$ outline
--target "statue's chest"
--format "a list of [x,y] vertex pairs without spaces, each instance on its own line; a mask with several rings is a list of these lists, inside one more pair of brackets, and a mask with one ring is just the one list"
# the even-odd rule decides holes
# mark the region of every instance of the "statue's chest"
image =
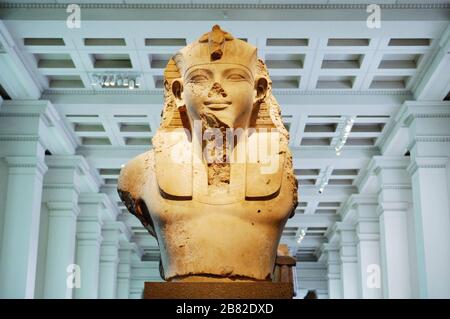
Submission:
[[[236,146],[229,156],[230,160],[227,166],[227,181],[216,184],[211,184],[211,164],[209,167],[203,156],[202,148],[194,142],[188,141],[184,133],[174,133],[166,138],[166,144],[155,152],[155,172],[157,185],[163,198],[176,201],[191,200],[199,203],[215,205],[223,205],[237,203],[247,200],[257,201],[276,197],[281,188],[285,157],[285,153],[280,150],[278,132],[264,134],[258,133],[253,134],[246,142]],[[219,168],[215,173],[221,173]]]

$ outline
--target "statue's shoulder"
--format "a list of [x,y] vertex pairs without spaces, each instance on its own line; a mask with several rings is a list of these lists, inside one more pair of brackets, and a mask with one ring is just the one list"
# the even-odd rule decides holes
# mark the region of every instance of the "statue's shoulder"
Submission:
[[137,156],[125,164],[121,171],[118,181],[118,189],[119,193],[128,193],[130,197],[136,200],[141,197],[141,193],[143,186],[148,180],[150,176],[154,169],[154,155],[153,150],[150,150]]
[[121,199],[129,211],[131,213],[137,217],[147,229],[151,235],[156,237],[153,222],[146,204],[142,199],[142,193],[146,183],[151,179],[154,169],[154,157],[153,150],[149,151],[139,155],[128,162],[121,170],[118,182],[118,192]]

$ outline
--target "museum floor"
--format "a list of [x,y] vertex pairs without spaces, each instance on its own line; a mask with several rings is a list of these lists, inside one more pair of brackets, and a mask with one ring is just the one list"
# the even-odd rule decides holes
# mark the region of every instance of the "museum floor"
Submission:
[[80,5],[73,8],[59,1],[0,1],[0,298],[141,298],[145,281],[160,281],[158,244],[136,217],[130,214],[117,193],[118,176],[123,165],[132,158],[148,150],[160,121],[163,103],[164,69],[171,56],[217,23],[237,37],[255,45],[268,68],[273,84],[273,93],[281,107],[283,122],[289,131],[294,170],[298,182],[299,205],[283,231],[281,241],[297,259],[295,274],[297,299],[313,291],[321,298],[450,298],[450,1],[375,1],[379,6],[369,8],[366,1],[254,1],[77,1]]

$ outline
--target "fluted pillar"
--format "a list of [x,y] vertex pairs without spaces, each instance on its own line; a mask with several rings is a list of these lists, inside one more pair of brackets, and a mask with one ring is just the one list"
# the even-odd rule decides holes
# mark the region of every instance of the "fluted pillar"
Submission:
[[74,290],[74,298],[79,299],[97,299],[99,291],[100,250],[101,243],[103,238],[101,233],[101,229],[103,224],[101,214],[104,207],[105,194],[95,193],[82,193],[79,198],[80,213],[77,220],[76,249],[76,264],[80,267],[81,273],[80,275],[81,283],[80,287]]
[[8,169],[6,193],[6,199],[4,209],[2,238],[0,242],[0,298],[34,298],[39,232],[39,226],[42,190],[43,176],[47,169],[43,159],[43,148],[37,143],[37,156],[11,156],[5,158]]
[[27,100],[6,100],[2,102],[0,113],[0,158],[4,179],[0,182],[0,186],[6,187],[0,210],[4,214],[1,221],[0,242],[0,298],[31,298],[36,297],[36,278],[40,220],[43,178],[47,168],[44,161],[44,155],[46,148],[54,153],[69,154],[73,153],[77,144],[73,133],[59,116],[55,109],[50,102],[42,100],[37,101]]
[[380,244],[382,279],[382,289],[384,298],[412,298],[417,297],[414,283],[416,260],[412,257],[414,253],[415,243],[409,239],[414,237],[414,230],[412,226],[411,201],[411,183],[406,168],[410,161],[407,157],[386,157],[378,156],[373,159],[375,170],[375,174],[380,190],[378,194],[378,203],[377,212],[379,217],[380,229]]
[[119,222],[105,222],[102,228],[102,233],[103,239],[101,247],[100,264],[99,291],[99,298],[104,299],[114,299],[117,295],[117,275],[119,259],[119,242],[121,231],[121,227]]
[[329,299],[342,299],[342,292],[341,273],[339,255],[339,249],[335,244],[328,244],[323,244],[323,254],[326,254],[327,275],[328,281],[328,293]]
[[80,190],[78,185],[80,177],[82,171],[86,171],[87,163],[82,156],[46,156],[46,162],[50,169],[44,179],[44,191],[43,202],[48,206],[48,228],[43,298],[72,298],[73,292],[78,283],[70,283],[71,279],[69,278],[72,273],[71,269],[75,263],[75,252],[76,220],[79,213],[78,200]]
[[132,243],[126,242],[122,242],[124,243],[120,243],[119,254],[119,260],[117,276],[117,299],[129,299],[130,295],[131,266],[131,261],[134,248]]
[[378,215],[376,210],[377,206],[376,196],[354,195],[352,196],[356,213],[356,230],[357,250],[358,278],[359,297],[365,299],[377,299],[382,297],[381,282],[381,270]]
[[336,224],[340,239],[339,246],[339,255],[341,275],[342,294],[342,298],[349,299],[353,299],[358,298],[358,274],[357,253],[356,246],[355,229],[353,225],[338,222]]
[[408,167],[408,171],[411,177],[414,209],[414,220],[415,230],[419,293],[421,298],[450,298],[450,209],[448,200],[450,193],[450,170],[449,166],[450,148],[450,102],[423,101],[419,102],[405,102],[396,118],[408,128],[409,142],[408,148],[411,155],[411,162]]

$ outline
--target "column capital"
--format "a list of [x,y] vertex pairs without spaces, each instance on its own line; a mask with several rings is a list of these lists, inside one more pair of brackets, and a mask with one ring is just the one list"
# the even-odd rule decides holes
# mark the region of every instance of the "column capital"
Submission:
[[374,194],[352,194],[346,201],[342,207],[339,212],[343,221],[350,223],[354,223],[358,221],[364,214],[361,213],[360,207],[372,206],[376,207],[377,203],[377,196]]
[[91,231],[93,232],[83,231],[77,231],[76,237],[77,239],[78,245],[87,246],[91,246],[93,245],[100,246],[101,243],[103,239],[99,231],[98,233]]
[[323,243],[319,248],[321,257],[324,256],[323,261],[325,261],[328,265],[332,265],[339,264],[339,252],[340,248],[337,244],[333,243],[334,244],[327,243]]
[[409,163],[409,158],[402,157],[398,156],[373,156],[369,163],[359,176],[355,180],[355,184],[360,191],[360,192],[364,192],[368,190],[372,193],[379,191],[381,185],[379,183],[383,181],[377,181],[376,178],[384,177],[388,174],[397,175],[396,173],[400,170],[405,170]]
[[99,205],[103,207],[101,208],[106,208],[106,204],[105,203],[107,200],[107,195],[103,193],[97,193],[91,192],[93,193],[87,192],[82,192],[79,197],[79,203],[82,204],[88,204]]
[[404,202],[395,202],[381,201],[383,202],[379,202],[379,204],[378,209],[382,211],[404,211],[408,209],[411,205],[411,203],[406,201]]
[[103,245],[110,245],[115,246],[119,249],[119,243],[120,237],[125,229],[125,225],[121,222],[113,221],[107,221],[103,223],[102,230],[102,234],[104,239],[103,241]]
[[439,169],[446,168],[448,164],[450,158],[446,157],[416,157],[412,159],[410,164],[407,168],[408,173],[412,176],[419,168],[435,169]]
[[[101,181],[99,174],[95,169],[92,169],[84,157],[80,155],[53,155],[44,157],[49,169],[49,174],[47,174],[45,184],[51,184],[66,183],[66,182],[79,184],[80,191],[89,192],[98,192]],[[71,173],[67,174],[60,174],[61,171],[67,171]]]
[[354,225],[342,222],[337,222],[333,225],[332,229],[333,227],[336,232],[354,231],[355,230],[355,226]]
[[109,196],[103,193],[94,193],[82,192],[79,197],[79,204],[82,208],[82,212],[79,218],[88,220],[93,218],[96,219],[100,219],[104,222],[114,222],[118,213],[118,210],[116,206],[112,201]]
[[48,168],[43,159],[37,156],[5,156],[5,161],[10,170],[10,174],[34,174],[36,171],[42,178],[48,169]]
[[77,204],[73,202],[65,201],[47,201],[46,204],[49,210],[49,216],[52,217],[77,217],[80,211],[80,210]]
[[395,121],[403,123],[405,126],[409,127],[415,119],[422,118],[450,118],[450,103],[447,101],[405,101],[404,103],[395,117]]
[[401,169],[406,169],[409,163],[410,159],[405,157],[391,156],[374,156],[369,163],[368,168],[373,169],[375,174],[377,174],[380,170]]
[[30,123],[30,119],[34,124],[39,122],[44,125],[18,125],[14,127],[9,125],[0,125],[0,135],[13,136],[26,136],[33,135],[38,137],[43,136],[43,142],[46,148],[50,149],[55,154],[73,154],[78,144],[75,134],[65,121],[63,121],[51,102],[46,100],[9,100],[3,102],[2,108],[0,114],[0,122],[5,121],[10,121],[10,118],[23,119],[25,124]]
[[113,253],[107,254],[103,248],[101,251],[100,258],[100,262],[110,262],[118,265],[119,261],[118,255]]
[[69,169],[73,169],[80,173],[84,173],[89,170],[89,166],[87,162],[83,156],[77,155],[52,155],[47,157],[46,155],[45,160],[49,168]]

